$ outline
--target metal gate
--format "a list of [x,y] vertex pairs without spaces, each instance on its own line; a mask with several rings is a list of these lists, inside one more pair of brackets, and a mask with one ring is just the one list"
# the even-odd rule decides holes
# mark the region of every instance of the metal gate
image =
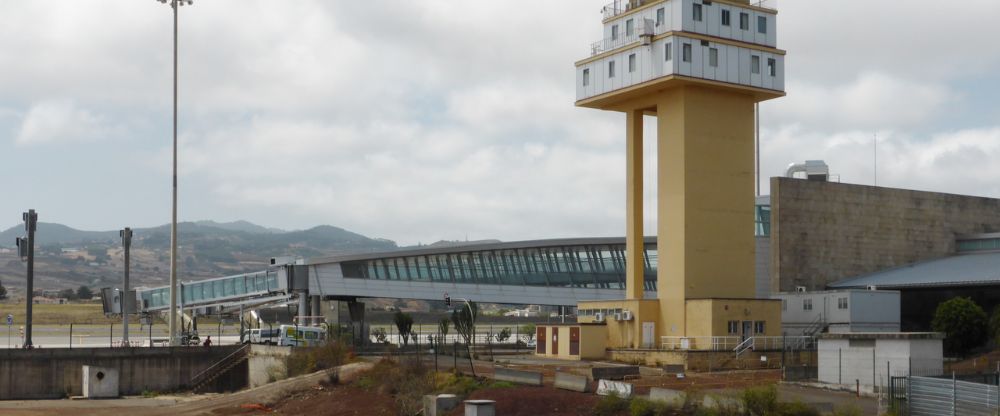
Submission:
[[896,414],[901,415],[907,414],[907,396],[908,376],[893,376],[889,378],[888,395],[888,408]]
[[924,377],[910,377],[908,381],[909,399],[908,406],[910,415],[919,416],[943,416],[948,415],[993,416],[999,410],[1000,390],[997,386],[956,380]]

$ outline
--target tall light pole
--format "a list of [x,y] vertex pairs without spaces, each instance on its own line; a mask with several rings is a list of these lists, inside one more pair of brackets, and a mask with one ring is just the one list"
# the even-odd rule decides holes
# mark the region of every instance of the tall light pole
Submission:
[[[172,203],[170,270],[170,287],[169,291],[170,303],[170,309],[168,313],[168,330],[171,347],[179,345],[177,326],[177,276],[176,272],[177,260],[177,189],[178,185],[177,174],[177,117],[178,65],[178,8],[184,4],[192,5],[194,0],[169,0],[169,5],[173,10],[173,144]],[[167,4],[168,0],[157,0],[162,3]]]
[[121,305],[123,324],[122,346],[125,347],[129,346],[128,322],[129,310],[128,312],[129,302],[128,303],[130,291],[129,286],[130,258],[130,249],[133,233],[131,228],[127,227],[120,231],[123,247],[124,265],[123,288],[121,298]]

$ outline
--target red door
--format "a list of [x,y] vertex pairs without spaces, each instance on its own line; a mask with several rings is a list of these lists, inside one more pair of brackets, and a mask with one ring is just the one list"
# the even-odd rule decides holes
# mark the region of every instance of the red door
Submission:
[[546,354],[546,327],[536,327],[536,354]]
[[580,355],[580,327],[570,327],[570,336],[569,345],[570,355],[576,356]]
[[558,327],[553,327],[552,330],[553,328],[551,339],[551,348],[552,354],[557,355],[559,354],[558,339]]

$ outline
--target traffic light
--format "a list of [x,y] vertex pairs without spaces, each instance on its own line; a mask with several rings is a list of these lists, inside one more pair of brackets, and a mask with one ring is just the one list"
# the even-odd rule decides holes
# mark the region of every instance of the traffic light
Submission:
[[17,237],[16,240],[16,244],[18,248],[18,253],[22,260],[26,260],[28,256],[28,242],[26,238]]

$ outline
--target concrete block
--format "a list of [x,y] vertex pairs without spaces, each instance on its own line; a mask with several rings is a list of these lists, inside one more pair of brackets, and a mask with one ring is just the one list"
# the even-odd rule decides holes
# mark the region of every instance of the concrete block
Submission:
[[465,400],[465,416],[495,416],[495,401],[491,400]]
[[424,415],[429,416],[437,416],[442,415],[458,406],[459,400],[457,396],[453,394],[440,394],[438,395],[425,395],[423,399]]
[[556,372],[555,375],[555,382],[554,387],[556,388],[573,391],[584,393],[588,391],[589,383],[587,377],[568,373]]
[[681,374],[685,373],[685,365],[681,364],[668,364],[663,366],[663,370],[664,374],[674,375],[677,374]]
[[538,372],[515,370],[499,367],[494,367],[494,381],[506,381],[514,383],[536,386],[542,386],[542,374]]
[[686,401],[686,393],[682,391],[653,387],[651,387],[649,398],[652,401],[658,401],[670,404],[681,405]]
[[618,366],[614,367],[593,367],[591,370],[591,380],[599,380],[603,379],[608,380],[624,380],[628,376],[640,376],[640,370],[638,366]]
[[82,396],[88,398],[115,398],[119,397],[119,374],[118,369],[85,365],[83,368],[83,381]]
[[603,380],[599,380],[596,394],[603,396],[608,396],[613,394],[622,398],[628,398],[632,396],[633,392],[633,384],[608,380]]

